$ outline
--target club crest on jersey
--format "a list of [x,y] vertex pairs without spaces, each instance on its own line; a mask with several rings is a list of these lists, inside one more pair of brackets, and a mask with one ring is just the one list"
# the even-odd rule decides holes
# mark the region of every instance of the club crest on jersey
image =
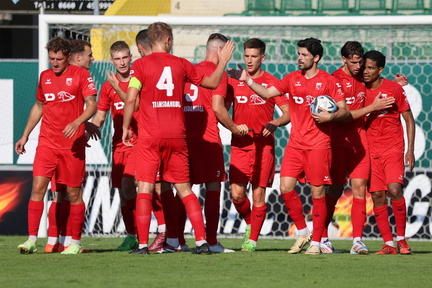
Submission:
[[316,83],[316,88],[314,89],[319,90],[322,88],[322,83]]
[[66,86],[72,86],[73,80],[73,78],[66,78]]
[[58,98],[61,100],[58,102],[67,102],[72,100],[75,99],[75,96],[65,91],[62,91],[58,93]]
[[262,105],[266,103],[266,101],[257,95],[255,94],[253,95],[251,95],[250,98],[251,105]]
[[47,79],[45,83],[45,84],[49,85],[52,84],[51,79]]

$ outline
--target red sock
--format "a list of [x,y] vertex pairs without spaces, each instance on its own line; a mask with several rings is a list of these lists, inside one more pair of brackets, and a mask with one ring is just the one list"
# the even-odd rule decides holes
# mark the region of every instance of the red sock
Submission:
[[44,202],[42,201],[36,201],[30,200],[28,204],[28,235],[35,236],[39,235],[38,234],[39,227],[41,218],[43,213],[44,206]]
[[139,244],[148,244],[149,235],[149,231],[151,219],[151,213],[152,207],[151,203],[152,195],[145,193],[138,193],[136,200],[136,220],[138,236]]
[[179,196],[179,195],[176,196],[178,211],[178,236],[179,244],[182,245],[186,244],[185,238],[184,237],[184,233],[186,221],[187,217],[185,207],[182,201]]
[[383,238],[384,242],[393,241],[393,238],[390,225],[389,223],[388,214],[387,204],[377,208],[373,208],[374,213],[376,222],[380,232]]
[[323,197],[318,199],[314,198],[312,200],[313,206],[312,210],[313,232],[312,241],[315,241],[320,242],[325,225],[326,218],[327,214],[327,210],[326,201],[325,197]]
[[366,220],[366,200],[364,199],[353,198],[353,200],[351,212],[352,230],[353,238],[360,237],[360,239],[363,235],[363,231]]
[[206,233],[207,241],[209,245],[213,245],[217,243],[217,235],[219,223],[220,209],[220,191],[207,191],[205,197],[204,212],[206,220]]
[[282,197],[283,199],[289,215],[293,221],[296,226],[297,229],[299,230],[303,229],[307,227],[304,215],[303,214],[303,206],[302,202],[300,198],[295,190],[293,190],[287,193],[282,193]]
[[136,223],[135,215],[136,211],[136,199],[130,199],[125,201],[125,205],[121,207],[122,217],[123,215],[123,221],[125,225],[126,231],[129,234],[137,234]]
[[396,230],[396,235],[399,236],[405,236],[406,224],[407,219],[406,212],[406,204],[405,199],[403,196],[400,200],[396,201],[391,201],[393,213],[395,218]]
[[70,205],[71,205],[69,200],[64,200],[62,203],[61,207],[61,211],[60,216],[61,214],[60,228],[60,232],[61,236],[71,236],[72,234],[71,226],[70,221],[70,216],[69,218],[70,212]]
[[157,221],[157,224],[160,225],[164,225],[165,223],[165,221],[164,214],[160,197],[157,193],[153,193],[152,200],[152,205],[153,213]]
[[183,197],[182,201],[184,204],[187,214],[188,217],[191,223],[194,230],[195,236],[196,241],[206,240],[204,222],[202,214],[201,206],[195,194],[191,194],[184,197]]
[[262,227],[266,217],[266,213],[267,205],[265,205],[258,207],[254,206],[252,207],[251,216],[251,233],[249,239],[252,240],[257,241]]
[[322,237],[328,237],[328,228],[330,224],[332,221],[335,209],[336,203],[337,205],[338,199],[333,198],[328,195],[325,196],[327,210],[327,214],[325,222],[325,225],[323,230]]
[[171,189],[161,193],[160,197],[163,209],[164,216],[166,227],[166,238],[178,238],[178,206],[172,190]]
[[83,229],[83,225],[85,218],[85,203],[79,203],[81,204],[70,205],[70,215],[72,232],[71,235],[73,240],[80,240]]
[[235,202],[233,199],[232,201],[238,213],[242,216],[246,223],[247,224],[251,224],[251,204],[247,196],[244,199],[238,202]]
[[60,221],[59,223],[60,218],[59,215],[61,203],[53,202],[52,201],[48,212],[48,223],[49,221],[48,228],[48,237],[56,237],[56,239],[59,235],[59,227]]

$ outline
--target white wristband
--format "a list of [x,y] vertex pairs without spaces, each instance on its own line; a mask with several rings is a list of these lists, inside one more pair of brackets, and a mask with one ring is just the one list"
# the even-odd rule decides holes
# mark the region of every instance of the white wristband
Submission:
[[252,78],[250,78],[247,80],[247,84],[248,86],[252,85],[253,81]]

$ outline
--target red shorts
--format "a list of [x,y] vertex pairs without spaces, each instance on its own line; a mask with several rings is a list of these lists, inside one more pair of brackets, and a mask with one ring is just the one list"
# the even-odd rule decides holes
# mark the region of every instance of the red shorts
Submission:
[[287,145],[281,165],[281,170],[280,177],[292,177],[297,179],[302,182],[306,181],[311,184],[316,186],[332,184],[330,176],[331,153],[331,149],[312,149],[314,150],[298,149]]
[[275,160],[274,149],[245,150],[235,147],[231,147],[230,168],[229,177],[230,183],[250,183],[255,186],[264,187],[272,187],[275,171]]
[[151,183],[155,183],[158,172],[160,172],[160,180],[172,183],[182,183],[189,182],[189,174],[188,151],[186,141],[184,138],[177,138],[155,139],[145,138],[147,139],[140,139],[136,152],[136,162],[140,164],[136,166],[136,179],[140,181]]
[[62,191],[66,190],[66,185],[58,183],[57,182],[57,177],[55,173],[51,179],[51,191],[54,192]]
[[405,170],[404,163],[404,153],[397,153],[395,154],[386,155],[376,158],[371,158],[371,174],[369,192],[385,191],[388,189],[386,184],[393,183],[399,183],[404,184],[404,174]]
[[112,180],[112,186],[116,188],[121,188],[122,178],[125,177],[134,178],[135,174],[135,163],[136,159],[135,154],[135,148],[134,147],[125,150],[123,149],[119,151],[114,150],[112,154],[112,172],[111,176]]
[[330,151],[332,151],[331,178],[333,184],[347,184],[347,176],[351,179],[369,179],[370,173],[370,160],[368,150],[361,146],[358,147],[340,148],[334,148]]
[[199,184],[211,182],[221,182],[226,180],[224,158],[222,145],[220,143],[200,142],[188,142],[189,159],[190,169],[190,176],[192,184]]
[[42,176],[50,178],[56,177],[56,184],[63,184],[70,187],[80,187],[85,179],[85,148],[83,147],[79,149],[74,149],[74,151],[67,149],[53,149],[43,146],[37,146],[33,167],[33,176]]

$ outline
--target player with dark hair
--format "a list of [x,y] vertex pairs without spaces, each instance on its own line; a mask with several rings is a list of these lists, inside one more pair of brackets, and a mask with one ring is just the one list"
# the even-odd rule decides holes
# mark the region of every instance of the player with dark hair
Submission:
[[[293,220],[298,230],[298,235],[295,245],[287,252],[292,253],[299,253],[310,240],[311,233],[308,229],[303,215],[302,202],[294,188],[297,180],[303,180],[305,176],[311,187],[313,206],[312,214],[313,218],[313,232],[311,246],[306,250],[306,254],[316,255],[320,253],[320,242],[325,223],[327,210],[325,200],[325,185],[331,184],[330,173],[331,156],[330,143],[330,131],[331,127],[329,121],[344,120],[349,114],[343,93],[337,80],[332,76],[317,67],[322,56],[323,50],[320,39],[308,38],[298,42],[298,62],[300,70],[288,74],[280,81],[276,82],[274,86],[266,88],[255,82],[244,70],[240,80],[245,81],[253,91],[265,99],[281,95],[285,93],[289,93],[289,115],[292,125],[290,137],[281,166],[280,190],[289,214]],[[321,95],[329,95],[337,102],[338,109],[335,113],[331,114],[324,110],[320,113],[310,114],[310,105],[315,97]]]
[[152,45],[152,54],[135,61],[132,68],[133,72],[127,95],[124,112],[123,133],[123,141],[126,145],[131,146],[130,139],[128,133],[136,99],[139,93],[140,102],[138,123],[140,140],[137,149],[137,160],[141,165],[137,165],[136,176],[138,183],[138,193],[136,207],[136,215],[138,231],[139,245],[131,254],[148,254],[148,238],[150,222],[152,194],[155,188],[156,176],[159,171],[161,181],[173,183],[184,205],[195,232],[196,246],[194,252],[198,254],[207,254],[212,253],[206,240],[204,224],[199,201],[191,189],[189,178],[189,171],[187,145],[185,139],[184,117],[182,103],[185,80],[189,80],[193,84],[215,89],[221,80],[226,65],[231,57],[233,49],[233,44],[230,40],[219,52],[219,64],[210,77],[199,75],[189,61],[169,54],[173,43],[172,27],[162,22],[154,22],[148,29],[148,36]]
[[[285,96],[277,97],[267,100],[261,98],[242,81],[229,78],[228,100],[233,103],[233,121],[237,124],[245,124],[249,129],[247,135],[233,135],[231,142],[230,173],[230,178],[232,201],[237,211],[245,221],[247,225],[242,245],[242,252],[252,252],[256,250],[258,238],[265,219],[267,206],[265,200],[266,187],[272,187],[275,170],[274,132],[278,127],[286,125],[289,121],[288,110],[288,101]],[[261,67],[265,57],[266,44],[258,38],[251,38],[244,43],[244,59],[249,77],[264,87],[271,87],[278,79],[267,72],[263,71]],[[250,182],[252,186],[252,209],[247,193],[247,187]],[[273,119],[276,104],[283,113],[279,118]]]
[[[134,152],[135,148],[124,145],[121,138],[122,136],[123,115],[124,101],[120,98],[121,92],[116,92],[120,89],[125,95],[129,85],[132,56],[128,45],[123,41],[117,41],[111,45],[110,50],[111,62],[116,70],[115,74],[111,71],[107,71],[107,75],[109,79],[102,86],[98,102],[98,107],[96,115],[91,122],[100,128],[104,124],[107,116],[107,112],[111,110],[111,115],[113,120],[114,132],[112,139],[112,145],[113,149],[112,156],[112,187],[119,189],[121,211],[126,229],[127,235],[123,242],[117,249],[120,251],[128,251],[136,248],[138,244],[135,220],[135,211],[136,189],[134,181],[135,167],[135,156]],[[135,112],[132,119],[130,132],[133,136],[133,143],[137,142],[138,127],[137,126],[137,112]]]
[[[377,254],[412,254],[411,247],[406,243],[405,234],[407,217],[406,212],[406,203],[402,192],[404,180],[404,165],[408,165],[408,170],[412,171],[415,164],[414,150],[415,122],[405,93],[401,86],[380,76],[385,66],[385,56],[380,52],[373,50],[364,54],[364,63],[363,78],[366,85],[366,96],[365,105],[371,104],[377,96],[383,98],[392,97],[396,100],[392,107],[371,113],[366,118],[366,133],[370,151],[371,167],[371,174],[369,192],[371,193],[374,206],[373,210],[378,227],[385,243],[382,248]],[[388,218],[387,193],[390,197],[396,225],[397,247],[394,247],[393,237]],[[407,148],[404,158],[404,133],[400,117],[401,115],[406,124]]]
[[149,41],[147,29],[143,29],[137,33],[135,40],[139,54],[143,57],[152,53],[151,46],[151,42]]
[[75,39],[70,41],[71,45],[71,52],[70,63],[71,65],[75,65],[86,69],[89,70],[92,62],[94,61],[93,53],[91,48],[91,44],[87,41],[82,39]]
[[85,154],[86,138],[84,134],[84,124],[96,111],[96,90],[92,79],[88,71],[80,67],[69,65],[70,49],[70,41],[59,37],[55,37],[49,41],[47,47],[51,68],[42,72],[40,77],[37,94],[37,100],[31,111],[27,124],[22,137],[16,144],[15,149],[18,154],[25,153],[25,145],[31,132],[38,122],[42,119],[40,135],[33,168],[33,186],[28,208],[28,221],[29,239],[24,243],[18,246],[19,251],[24,254],[37,252],[37,234],[44,205],[43,201],[50,179],[55,175],[57,183],[66,185],[68,197],[71,204],[70,209],[70,214],[72,229],[72,239],[62,254],[76,254],[81,253],[80,242],[85,213],[85,205],[82,198],[82,183],[85,177]]
[[[221,139],[219,135],[218,120],[213,109],[221,108],[226,110],[225,105],[218,106],[219,99],[223,102],[226,97],[227,85],[227,76],[225,72],[224,75],[218,87],[214,90],[198,87],[193,84],[187,83],[185,87],[185,95],[184,104],[186,135],[189,153],[191,182],[193,184],[200,184],[205,183],[206,191],[204,206],[204,213],[206,221],[206,238],[210,246],[210,250],[215,253],[222,253],[235,252],[233,250],[223,247],[217,239],[217,231],[219,224],[219,219],[221,182],[226,180],[224,159]],[[223,34],[215,33],[210,35],[206,44],[206,57],[204,61],[194,66],[196,70],[199,74],[210,76],[216,68],[219,61],[218,56],[218,49],[222,48],[228,40]],[[247,132],[246,126],[244,131]]]

